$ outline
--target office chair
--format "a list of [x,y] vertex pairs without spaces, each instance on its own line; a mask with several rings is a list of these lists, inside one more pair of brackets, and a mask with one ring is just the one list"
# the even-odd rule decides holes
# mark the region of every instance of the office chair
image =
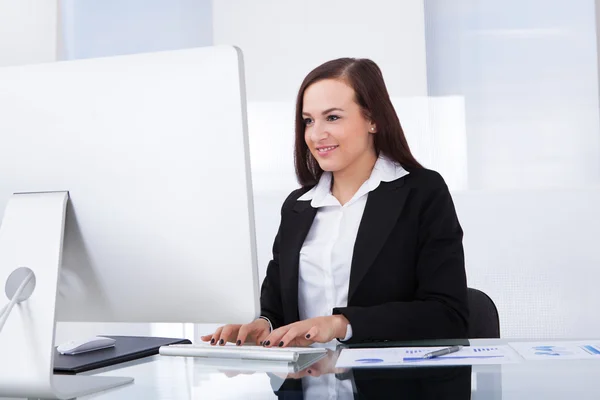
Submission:
[[469,322],[469,338],[500,338],[500,327],[498,311],[493,301],[488,295],[481,291],[473,288],[468,288],[468,302],[470,311]]

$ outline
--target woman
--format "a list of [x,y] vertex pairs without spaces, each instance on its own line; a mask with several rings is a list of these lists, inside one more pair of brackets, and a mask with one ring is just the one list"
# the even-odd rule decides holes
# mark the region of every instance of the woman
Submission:
[[370,341],[463,338],[467,336],[468,305],[461,229],[448,188],[439,173],[423,168],[412,155],[387,91],[380,68],[371,60],[343,58],[324,63],[308,74],[298,92],[296,112],[295,168],[301,188],[291,193],[282,206],[280,227],[273,246],[273,258],[268,267],[261,291],[261,317],[246,325],[227,325],[201,339],[216,344],[253,342],[269,347],[301,346],[338,340],[349,343]]

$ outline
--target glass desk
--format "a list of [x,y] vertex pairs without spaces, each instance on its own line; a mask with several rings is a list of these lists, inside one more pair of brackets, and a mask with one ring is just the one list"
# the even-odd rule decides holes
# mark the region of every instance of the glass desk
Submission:
[[[390,368],[374,369],[335,370],[335,352],[331,351],[328,356],[304,370],[290,373],[282,372],[254,372],[242,364],[237,370],[208,366],[199,358],[164,357],[158,356],[148,358],[134,365],[125,365],[117,369],[95,373],[106,376],[130,376],[135,378],[135,383],[118,389],[87,397],[85,399],[239,399],[302,399],[391,398],[416,399],[600,399],[600,360],[563,360],[527,361],[517,364],[487,366]],[[506,344],[507,340],[471,340],[472,346]]]

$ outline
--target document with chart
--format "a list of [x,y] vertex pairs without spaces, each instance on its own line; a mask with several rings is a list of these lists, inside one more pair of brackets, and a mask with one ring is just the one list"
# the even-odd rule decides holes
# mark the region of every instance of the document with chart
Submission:
[[547,360],[552,359],[556,360],[565,359],[600,359],[600,339],[593,341],[560,341],[538,342],[512,342],[508,344],[526,360]]
[[369,348],[343,349],[336,363],[336,368],[378,367],[387,366],[416,365],[475,365],[516,363],[521,360],[516,353],[507,345],[498,346],[466,346],[457,352],[429,359],[422,357],[428,353],[444,348],[442,347],[409,347],[387,348]]

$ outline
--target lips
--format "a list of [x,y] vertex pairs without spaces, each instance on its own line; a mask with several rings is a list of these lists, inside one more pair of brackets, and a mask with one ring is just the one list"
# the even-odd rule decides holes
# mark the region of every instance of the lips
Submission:
[[330,152],[334,150],[338,147],[339,147],[338,145],[334,145],[332,146],[321,146],[316,148],[317,152],[320,154],[325,154]]

